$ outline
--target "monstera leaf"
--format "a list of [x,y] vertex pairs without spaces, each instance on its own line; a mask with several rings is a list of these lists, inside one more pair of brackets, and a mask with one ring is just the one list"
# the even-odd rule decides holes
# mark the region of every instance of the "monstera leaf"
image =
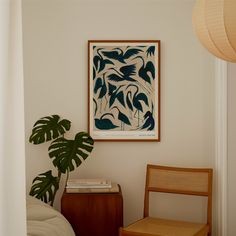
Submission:
[[39,174],[33,181],[32,184],[33,184],[30,191],[30,195],[35,197],[45,202],[46,203],[50,202],[53,203],[54,198],[55,194],[59,187],[58,177],[54,177],[52,174],[52,172],[51,170],[44,173]]
[[32,128],[32,133],[28,141],[34,144],[38,144],[46,142],[56,138],[63,134],[70,129],[71,123],[70,121],[65,119],[61,120],[60,121],[60,117],[57,115],[53,115],[51,116],[47,116],[40,119],[35,123],[33,129]]
[[48,150],[49,150],[49,157],[53,159],[53,163],[55,167],[57,167],[60,172],[65,173],[68,169],[68,171],[72,171],[82,163],[81,157],[84,161],[88,156],[89,154],[93,149],[94,140],[90,137],[88,133],[84,132],[79,132],[81,133],[77,133],[74,140],[68,140],[64,138],[59,138],[54,141],[53,141]]
[[[82,159],[85,160],[93,149],[93,145],[94,141],[87,133],[83,132],[77,134],[74,140],[69,140],[65,139],[62,135],[70,129],[71,123],[69,120],[62,119],[57,115],[53,115],[44,117],[38,120],[34,125],[29,141],[35,144],[46,142],[44,141],[54,140],[49,147],[49,155],[52,160],[54,165],[57,169],[58,173],[57,177],[54,177],[51,170],[44,173],[38,175],[33,181],[32,186],[30,191],[30,195],[34,196],[39,199],[47,203],[53,205],[56,194],[59,188],[59,184],[63,173],[67,173],[67,178],[69,177],[68,172],[73,170],[81,164]],[[96,106],[95,111],[96,113],[97,108]]]

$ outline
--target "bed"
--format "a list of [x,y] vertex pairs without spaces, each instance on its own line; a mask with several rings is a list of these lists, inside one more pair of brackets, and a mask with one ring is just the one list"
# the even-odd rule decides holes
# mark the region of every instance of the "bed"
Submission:
[[28,198],[27,196],[27,236],[75,236],[75,234],[70,224],[69,223],[62,214],[54,209],[50,206],[35,198],[29,196]]

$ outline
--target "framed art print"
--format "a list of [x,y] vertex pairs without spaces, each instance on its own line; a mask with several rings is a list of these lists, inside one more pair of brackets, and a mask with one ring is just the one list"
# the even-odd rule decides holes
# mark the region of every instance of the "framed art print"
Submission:
[[160,40],[140,40],[136,41],[132,40],[125,41],[105,40],[92,40],[88,42],[88,88],[89,92],[88,101],[88,120],[89,132],[95,141],[160,141]]

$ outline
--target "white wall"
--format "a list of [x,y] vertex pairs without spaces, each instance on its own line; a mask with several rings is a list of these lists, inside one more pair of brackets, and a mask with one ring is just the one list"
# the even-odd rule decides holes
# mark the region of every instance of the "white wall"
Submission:
[[[32,126],[37,119],[45,115],[58,114],[72,121],[72,133],[87,129],[87,41],[93,39],[161,39],[161,143],[112,142],[95,143],[95,148],[92,154],[81,167],[72,173],[72,177],[105,177],[120,184],[123,192],[125,224],[142,217],[142,210],[144,189],[145,169],[147,163],[195,167],[213,166],[214,154],[214,59],[199,44],[192,30],[191,19],[193,0],[65,0],[23,0],[24,60],[25,82],[26,134],[28,139]],[[204,212],[197,213],[206,204],[201,199],[197,199],[197,203],[187,207],[188,202],[183,196],[177,200],[178,207],[173,208],[171,203],[177,203],[170,197],[159,196],[164,202],[157,213],[165,216],[169,216],[174,208],[174,218],[186,218],[187,213],[191,213],[191,219],[204,220]],[[33,146],[26,141],[27,166],[27,188],[29,189],[32,180],[35,175],[52,167],[51,163],[47,155],[47,145]],[[151,211],[157,214],[156,205]]]
[[231,63],[229,63],[228,68],[228,203],[227,201],[228,207],[228,228],[227,226],[228,232],[228,236],[232,236],[236,235],[235,219],[236,215],[236,205],[235,201],[236,197],[235,183],[236,175],[235,169],[236,165],[236,157],[235,159],[236,147],[235,143],[236,137],[236,127],[235,123],[236,119],[236,108],[235,104],[236,98],[235,92],[236,86],[236,65]]

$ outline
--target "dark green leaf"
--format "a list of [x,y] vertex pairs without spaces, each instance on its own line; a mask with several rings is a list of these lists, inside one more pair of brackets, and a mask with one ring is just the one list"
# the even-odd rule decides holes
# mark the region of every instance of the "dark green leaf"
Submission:
[[59,138],[52,142],[52,143],[49,148],[49,157],[53,159],[53,162],[54,166],[58,168],[62,173],[66,173],[67,170],[72,171],[82,163],[82,159],[85,160],[88,156],[89,154],[93,149],[94,140],[90,137],[88,133],[84,132],[79,132],[81,133],[77,133],[74,140],[68,140],[64,138]]
[[33,185],[32,186],[29,194],[32,196],[34,196],[39,199],[40,199],[46,203],[52,202],[59,187],[58,177],[54,177],[52,174],[52,171],[51,170],[44,173],[39,174],[33,181],[32,183]]
[[46,142],[56,138],[63,134],[70,129],[71,123],[70,121],[65,119],[61,120],[60,121],[60,117],[57,115],[54,115],[50,116],[44,117],[38,120],[34,125],[31,136],[30,135],[29,142],[30,142],[34,144],[38,144]]

